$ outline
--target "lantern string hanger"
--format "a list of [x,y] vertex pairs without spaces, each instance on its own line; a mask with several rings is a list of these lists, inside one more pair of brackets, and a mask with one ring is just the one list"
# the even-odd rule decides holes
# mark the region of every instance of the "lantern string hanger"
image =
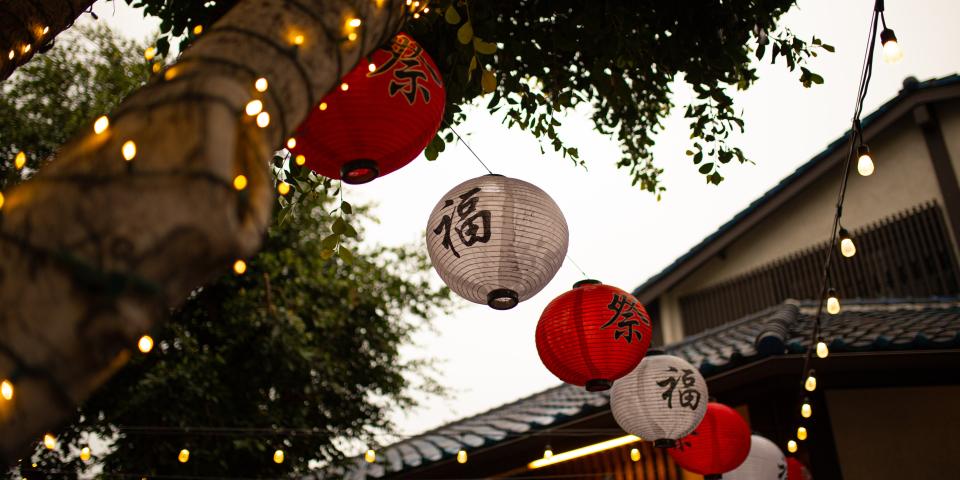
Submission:
[[[861,175],[866,176],[873,172],[872,160],[869,159],[869,150],[864,141],[861,120],[864,103],[871,79],[877,38],[878,20],[883,24],[884,29],[880,35],[885,58],[888,62],[898,61],[901,54],[892,30],[887,27],[884,15],[884,0],[876,0],[869,25],[867,42],[854,109],[848,152],[843,164],[841,181],[839,186],[830,236],[823,262],[817,310],[811,330],[809,343],[805,353],[800,384],[800,424],[812,416],[812,408],[807,394],[815,389],[815,377],[811,367],[814,351],[821,360],[828,356],[828,348],[821,336],[822,326],[821,321],[825,304],[830,315],[840,314],[840,305],[836,291],[831,285],[830,269],[839,241],[848,240],[852,247],[852,239],[840,225],[853,157],[866,155],[871,167],[867,171],[859,168]],[[797,449],[795,440],[791,439],[788,443],[788,451],[793,454]],[[894,49],[897,55],[887,54]]]

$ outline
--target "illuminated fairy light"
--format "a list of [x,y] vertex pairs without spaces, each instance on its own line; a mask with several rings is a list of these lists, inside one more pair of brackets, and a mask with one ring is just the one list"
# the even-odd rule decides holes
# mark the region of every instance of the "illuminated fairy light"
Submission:
[[162,68],[162,64],[159,62],[155,62],[152,66],[152,72],[154,73],[158,73],[160,72]]
[[812,408],[810,404],[808,398],[807,400],[806,398],[801,406],[801,416],[804,418],[810,418],[812,415]]
[[239,259],[234,262],[233,267],[234,272],[238,275],[243,275],[247,270],[247,265],[245,261],[241,259]]
[[341,82],[340,89],[343,91],[348,91],[349,88],[349,84],[347,82],[343,82],[342,84]]
[[375,72],[376,68],[376,65],[372,62],[368,64],[368,71],[372,73]]
[[797,439],[803,441],[807,439],[808,433],[805,427],[801,426],[797,428]]
[[157,51],[156,47],[152,46],[145,49],[144,53],[144,57],[146,61],[150,61],[154,59],[157,53]]
[[463,464],[467,463],[468,459],[468,455],[466,451],[462,449],[460,449],[457,454],[456,460],[457,459],[458,464]]
[[813,370],[811,370],[807,378],[804,383],[804,387],[806,391],[811,392],[815,391],[817,386],[817,381]]
[[9,401],[13,399],[14,393],[14,386],[9,380],[5,379],[0,383],[0,395],[4,400]]
[[256,118],[256,123],[260,128],[264,128],[268,126],[270,122],[270,117],[269,113],[264,111],[259,113]]
[[296,138],[292,137],[287,140],[286,145],[287,149],[292,149],[296,147],[297,143]]
[[245,107],[245,113],[249,116],[254,116],[260,113],[263,109],[263,102],[258,99],[254,99],[247,103]]
[[369,463],[374,463],[376,460],[376,452],[372,449],[368,449],[365,454],[364,457],[365,461]]
[[26,54],[30,52],[32,47],[30,44],[25,44],[23,48],[23,53]]
[[246,176],[241,174],[236,176],[233,181],[233,186],[237,191],[241,191],[245,189],[248,185],[248,180]]
[[179,453],[177,458],[180,463],[186,463],[188,462],[190,457],[190,453],[188,449],[184,448]]
[[571,460],[636,442],[641,441],[640,437],[633,435],[629,435],[620,437],[564,452],[555,454],[548,458],[544,458],[533,461],[528,464],[528,469],[536,469]]
[[306,162],[306,158],[304,155],[300,154],[295,157],[295,161],[296,165],[301,166],[303,166]]
[[351,18],[347,23],[348,27],[355,28],[359,27],[362,23],[362,20],[358,18]]
[[15,56],[15,51],[12,49],[11,49],[8,54],[8,58],[9,60],[13,60]]
[[545,448],[542,459],[543,458],[549,458],[553,456],[553,452],[551,447],[548,444]]
[[841,253],[844,257],[849,258],[853,257],[856,253],[856,247],[853,241],[853,238],[847,230],[841,227],[839,232],[840,244],[840,249]]
[[43,444],[46,449],[50,450],[54,450],[57,445],[57,441],[55,436],[50,433],[46,433],[43,438]]
[[283,450],[279,449],[278,449],[274,452],[273,457],[273,461],[277,464],[282,464],[284,461],[285,456]]
[[884,62],[890,64],[895,64],[902,60],[903,56],[903,51],[899,45],[895,34],[893,30],[886,27],[881,33],[880,36],[882,47],[882,54]]
[[866,145],[860,145],[857,149],[857,154],[858,158],[857,169],[859,174],[864,177],[872,175],[875,171],[875,167],[869,147]]
[[193,27],[193,31],[192,29],[194,35],[197,36],[201,35],[203,32],[203,26],[201,25],[197,25]]
[[630,457],[633,462],[637,462],[641,460],[641,453],[639,449],[637,448],[633,448],[630,452]]
[[149,353],[152,349],[154,345],[154,341],[151,336],[147,335],[142,335],[138,341],[138,348],[140,352],[145,354]]
[[265,92],[268,88],[268,82],[266,78],[262,77],[256,80],[254,84],[255,88],[258,92]]
[[136,156],[137,152],[137,148],[135,142],[131,140],[128,140],[122,145],[121,152],[124,159],[129,162],[133,160]]
[[50,29],[50,27],[48,26],[44,26],[42,30],[42,35],[45,35],[49,33]]
[[277,189],[278,193],[282,196],[288,195],[292,187],[287,183],[282,181],[277,185]]
[[357,33],[353,32],[351,32],[347,35],[347,39],[352,42],[356,40],[358,37]]
[[80,459],[84,462],[86,462],[90,460],[91,456],[91,451],[89,447],[83,447],[81,450],[80,455]]
[[787,443],[787,449],[789,453],[794,453],[797,451],[798,447],[796,441],[791,439]]
[[293,37],[293,44],[299,46],[303,44],[305,40],[304,36],[302,34],[298,34]]
[[0,208],[1,210],[5,201],[5,199],[1,191],[0,194]]
[[110,124],[108,116],[100,116],[94,123],[93,129],[95,134],[101,134],[107,130]]
[[822,339],[817,342],[816,348],[816,354],[818,358],[824,359],[829,356],[829,349],[826,343]]
[[837,315],[840,311],[840,304],[838,296],[836,290],[831,287],[828,291],[826,305],[827,312],[832,315]]
[[17,153],[15,157],[14,164],[15,168],[18,170],[22,169],[26,164],[27,158],[25,153],[21,151]]
[[319,110],[323,111],[327,110],[328,106],[329,105],[325,102],[321,102],[318,108],[319,108]]

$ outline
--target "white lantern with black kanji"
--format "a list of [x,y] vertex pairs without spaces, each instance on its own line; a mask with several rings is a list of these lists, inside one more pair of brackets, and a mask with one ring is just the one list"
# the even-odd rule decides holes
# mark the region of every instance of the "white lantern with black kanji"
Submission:
[[562,265],[568,246],[568,229],[564,216],[552,198],[539,188],[527,182],[499,175],[485,175],[462,183],[451,190],[441,199],[431,214],[426,232],[427,247],[434,268],[451,290],[468,300],[500,310],[506,310],[533,296],[546,286]]
[[775,443],[768,439],[759,435],[752,434],[749,454],[742,464],[732,471],[723,474],[723,480],[786,480],[788,472],[787,462],[783,453]]
[[706,382],[697,369],[682,358],[665,354],[651,349],[646,356],[632,372],[614,382],[611,394],[611,407],[614,418],[624,431],[652,442],[657,447],[673,447],[677,440],[689,434],[699,425],[707,410],[708,394]]

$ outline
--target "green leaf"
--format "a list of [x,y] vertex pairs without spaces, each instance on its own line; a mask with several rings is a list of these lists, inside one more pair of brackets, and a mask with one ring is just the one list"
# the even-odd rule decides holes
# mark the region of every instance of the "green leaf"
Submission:
[[446,22],[450,24],[455,25],[460,23],[462,19],[455,7],[451,4],[446,10],[444,16]]
[[347,237],[354,238],[358,238],[358,232],[352,225],[348,224],[346,226],[345,234]]
[[476,69],[478,65],[478,61],[476,55],[472,56],[468,69],[467,76],[468,83],[472,78],[472,75],[474,70]]
[[484,70],[482,75],[481,82],[482,90],[484,94],[492,92],[496,89],[497,81],[495,76],[492,71]]
[[339,216],[333,223],[332,228],[333,233],[338,234],[343,234],[346,230],[346,224],[344,220]]
[[471,22],[467,21],[458,29],[457,33],[457,37],[460,43],[466,45],[470,43],[472,39],[474,34],[473,29]]
[[321,242],[321,248],[331,250],[339,243],[340,238],[340,234],[334,233],[324,238]]
[[473,40],[474,47],[477,52],[481,54],[490,55],[494,54],[497,50],[497,47],[495,43],[486,42],[478,37],[474,37]]
[[341,201],[341,205],[340,207],[343,213],[347,214],[351,214],[353,213],[352,209],[352,205],[346,201]]
[[835,52],[835,47],[831,45],[826,44],[822,44],[821,47],[825,50],[832,53]]
[[350,250],[342,246],[338,250],[339,256],[344,263],[348,264],[352,264],[354,261],[354,256]]
[[711,161],[700,166],[699,171],[702,174],[706,174],[710,172],[713,168],[713,164]]

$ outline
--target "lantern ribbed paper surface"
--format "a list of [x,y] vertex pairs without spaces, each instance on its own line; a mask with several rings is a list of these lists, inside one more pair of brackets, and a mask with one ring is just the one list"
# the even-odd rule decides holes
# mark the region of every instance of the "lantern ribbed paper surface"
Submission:
[[752,435],[749,453],[745,461],[735,469],[723,475],[724,480],[787,480],[787,468],[786,459],[783,453],[776,444],[764,437],[755,434]]
[[[295,145],[290,149],[294,156],[303,155],[309,168],[322,175],[332,178],[341,178],[348,183],[363,183],[396,170],[409,163],[420,154],[437,132],[445,107],[445,90],[438,70],[432,59],[410,36],[400,32],[389,48],[381,48],[371,54],[368,61],[361,60],[355,68],[343,77],[341,86],[328,93],[310,113],[294,135]],[[369,71],[371,62],[376,69]]]
[[751,434],[748,425],[738,413],[726,405],[710,402],[703,420],[692,433],[679,441],[677,447],[669,449],[669,453],[679,466],[692,472],[714,478],[738,467],[746,458],[750,450]]
[[812,475],[805,465],[794,457],[787,457],[787,468],[788,472],[787,477],[788,480],[813,480]]
[[536,342],[538,353],[545,366],[562,381],[584,387],[590,391],[607,390],[613,381],[632,371],[645,355],[650,343],[652,327],[649,316],[641,303],[629,293],[593,280],[577,282],[573,289],[555,298],[543,311],[536,330]]
[[451,190],[441,199],[431,214],[426,232],[427,247],[434,268],[451,290],[468,300],[502,310],[508,309],[538,293],[553,277],[562,265],[568,247],[568,229],[563,215],[556,203],[541,189],[527,182],[499,175],[485,175],[462,183]]
[[697,369],[682,358],[651,350],[635,369],[614,383],[611,394],[611,407],[614,418],[624,431],[652,442],[658,447],[672,447],[677,440],[687,435],[697,427],[706,413],[708,394],[706,382]]

